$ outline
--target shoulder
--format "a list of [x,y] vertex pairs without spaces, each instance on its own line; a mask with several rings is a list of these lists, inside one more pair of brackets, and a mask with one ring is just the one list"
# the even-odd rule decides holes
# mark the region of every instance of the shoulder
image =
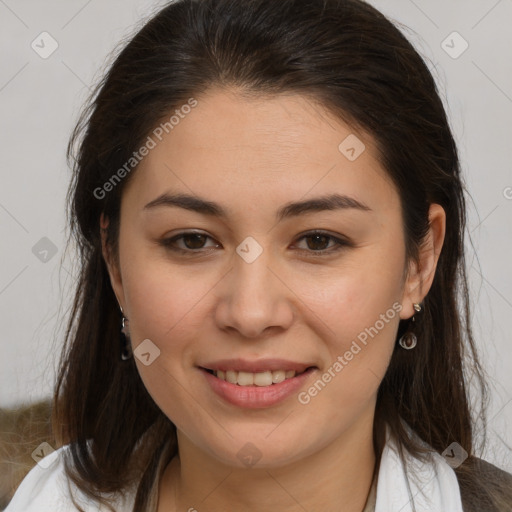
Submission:
[[512,512],[512,474],[505,471],[482,459],[475,457],[470,457],[456,471],[460,489],[464,512],[480,512],[484,510],[488,512]]
[[[108,510],[97,502],[88,497],[68,478],[64,464],[64,457],[68,455],[70,446],[66,445],[51,453],[39,461],[26,476],[17,489],[5,512],[69,512],[78,510],[74,503],[81,507],[84,512],[102,512]],[[131,495],[127,495],[122,498],[111,501],[112,505],[120,510],[130,510]]]
[[66,479],[63,462],[63,458],[66,448],[62,447],[46,456],[35,465],[25,477],[17,489],[15,494],[8,506],[5,512],[30,512],[38,510],[42,512],[53,510],[57,511],[64,510],[69,506],[68,495],[66,492]]

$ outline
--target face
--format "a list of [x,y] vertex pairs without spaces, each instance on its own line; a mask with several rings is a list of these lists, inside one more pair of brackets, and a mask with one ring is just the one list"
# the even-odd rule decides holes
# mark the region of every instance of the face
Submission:
[[[299,460],[371,426],[378,386],[384,375],[394,347],[399,320],[413,315],[412,303],[421,301],[414,275],[408,271],[399,195],[379,163],[372,139],[353,129],[304,97],[296,95],[244,100],[236,91],[211,90],[143,159],[122,195],[118,269],[110,266],[112,285],[128,319],[137,368],[150,395],[187,440],[209,457],[239,467],[247,454],[265,468]],[[177,206],[175,196],[181,194],[196,197]],[[348,138],[355,135],[365,146],[364,150]],[[331,210],[322,202],[332,194]]]

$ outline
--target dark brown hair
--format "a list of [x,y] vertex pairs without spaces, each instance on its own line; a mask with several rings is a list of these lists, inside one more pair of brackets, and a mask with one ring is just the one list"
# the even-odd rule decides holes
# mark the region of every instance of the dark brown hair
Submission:
[[[472,456],[456,470],[466,494],[488,489],[487,510],[504,510],[505,499],[481,477],[474,459],[474,423],[480,418],[483,431],[486,390],[470,326],[470,307],[464,257],[465,213],[464,187],[455,142],[434,80],[425,63],[398,28],[373,7],[360,0],[176,0],[157,13],[122,50],[97,88],[73,133],[67,152],[75,170],[68,197],[71,233],[79,249],[81,269],[55,393],[54,426],[62,441],[71,444],[71,460],[66,464],[69,477],[89,495],[120,491],[140,478],[135,510],[144,511],[164,442],[171,438],[177,451],[175,427],[152,400],[139,376],[134,362],[121,362],[119,341],[120,315],[102,254],[99,219],[102,212],[109,218],[108,243],[116,256],[121,194],[136,168],[99,200],[95,194],[130,158],[160,122],[175,109],[214,87],[234,87],[243,94],[260,96],[294,92],[313,98],[355,129],[373,136],[382,165],[396,186],[401,199],[407,259],[416,259],[428,227],[429,204],[440,203],[447,216],[445,241],[416,332],[419,341],[414,351],[396,349],[379,389],[374,428],[374,444],[378,460],[383,447],[384,426],[388,423],[400,446],[419,458],[426,451],[408,436],[400,420],[409,424],[422,440],[441,453],[455,440]],[[480,405],[472,416],[467,386],[471,374],[479,385]],[[400,322],[398,337],[408,325]]]

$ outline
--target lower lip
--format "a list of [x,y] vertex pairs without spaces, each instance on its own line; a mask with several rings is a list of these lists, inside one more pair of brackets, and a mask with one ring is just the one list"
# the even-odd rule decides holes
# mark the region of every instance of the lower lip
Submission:
[[279,403],[298,391],[309,377],[317,368],[310,368],[298,376],[285,380],[278,384],[273,384],[269,386],[241,386],[227,382],[218,378],[214,375],[203,369],[201,370],[214,392],[230,404],[244,408],[254,409],[270,407]]

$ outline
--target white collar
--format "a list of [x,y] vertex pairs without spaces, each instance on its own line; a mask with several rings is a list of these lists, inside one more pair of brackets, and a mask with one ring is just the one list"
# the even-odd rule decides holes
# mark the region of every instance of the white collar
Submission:
[[434,451],[429,455],[430,461],[424,462],[412,456],[404,448],[404,454],[406,463],[407,477],[404,465],[398,454],[398,449],[395,441],[388,428],[386,435],[386,443],[382,455],[378,474],[377,493],[375,512],[463,512],[458,481],[454,471],[441,455]]

